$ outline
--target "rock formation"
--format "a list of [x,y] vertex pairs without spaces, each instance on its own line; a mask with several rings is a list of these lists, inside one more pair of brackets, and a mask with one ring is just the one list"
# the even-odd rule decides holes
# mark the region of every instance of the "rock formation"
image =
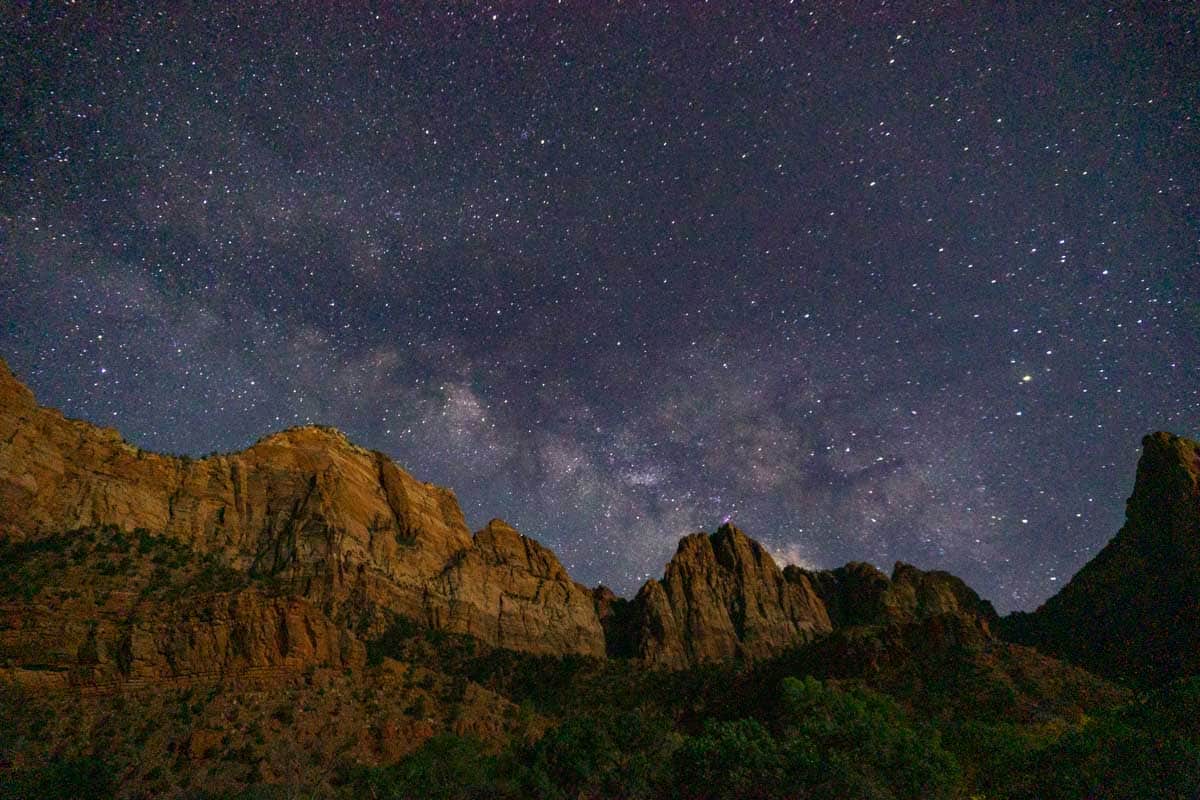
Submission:
[[475,535],[471,548],[460,551],[433,584],[439,595],[449,599],[445,609],[446,619],[434,619],[438,626],[465,633],[510,649],[550,653],[582,652],[598,656],[604,655],[604,640],[591,590],[573,581],[552,552],[535,541],[522,535],[502,520],[495,519]]
[[[75,644],[97,654],[95,681],[116,675],[168,678],[201,663],[242,664],[247,670],[282,664],[299,652],[325,662],[352,663],[362,645],[335,630],[374,638],[399,617],[517,651],[631,657],[668,669],[734,658],[763,658],[836,629],[867,625],[969,628],[988,638],[998,626],[1016,641],[1031,643],[1110,676],[1158,682],[1200,670],[1200,457],[1197,444],[1163,432],[1147,437],[1124,527],[1102,552],[1036,613],[999,621],[992,607],[954,576],[897,563],[890,578],[870,565],[855,562],[828,572],[778,567],[764,548],[730,525],[682,539],[661,580],[649,580],[631,602],[575,583],[551,551],[497,519],[472,536],[452,491],[416,480],[382,454],[355,446],[336,430],[311,425],[271,434],[239,453],[191,459],[146,452],[124,441],[116,431],[73,420],[40,405],[0,360],[0,542],[28,542],[72,530],[107,526],[162,535],[272,588],[270,596],[245,588],[171,607],[187,634],[185,645],[165,628],[127,626],[119,644],[101,625]],[[8,651],[21,648],[24,626],[11,624],[2,630]],[[253,644],[304,641],[294,631],[307,632],[302,650]],[[80,632],[68,626],[54,635],[75,642]]]
[[365,655],[364,645],[302,598],[271,598],[253,590],[213,594],[158,605],[145,617],[108,614],[81,620],[69,607],[31,609],[26,605],[0,605],[0,653],[37,653],[36,663],[0,669],[0,676],[26,684],[101,690],[121,685],[126,688],[236,676],[244,679],[320,665],[338,669],[363,666]]
[[1144,438],[1133,492],[1127,503],[1125,523],[1115,537],[1054,596],[1032,614],[1016,614],[1004,620],[1004,635],[1082,665],[1101,675],[1151,685],[1200,672],[1200,444],[1162,431]]
[[728,523],[711,535],[700,533],[683,538],[662,579],[647,581],[632,603],[632,653],[651,664],[672,668],[726,659],[763,657],[832,629],[824,604],[803,575],[789,582],[765,548]]
[[896,562],[891,579],[869,563],[852,562],[840,568],[824,571],[807,571],[794,566],[785,567],[784,574],[787,580],[811,585],[824,604],[833,628],[864,625],[908,624],[940,615],[953,615],[974,621],[987,634],[999,619],[991,603],[982,599],[959,578],[942,571],[923,571],[902,562]]
[[993,608],[958,578],[940,571],[924,572],[908,564],[896,563],[892,578],[866,563],[853,563],[831,571],[808,571],[791,565],[781,570],[763,547],[729,524],[712,534],[697,534],[683,538],[662,579],[647,582],[634,600],[626,605],[602,595],[601,600],[610,655],[633,655],[649,663],[673,669],[733,658],[753,659],[771,655],[836,629],[865,625],[903,626],[940,620],[934,627],[964,625],[989,638],[998,618]]
[[472,538],[452,491],[416,480],[381,454],[357,447],[333,429],[307,425],[268,436],[242,452],[193,460],[146,452],[125,442],[116,431],[69,419],[40,405],[0,360],[0,535],[19,540],[73,529],[110,524],[129,530],[142,528],[187,542],[198,551],[218,554],[236,568],[290,582],[297,592],[317,602],[336,619],[366,631],[379,630],[390,614],[403,615],[433,626],[474,635],[487,642],[530,652],[604,654],[603,632],[588,590],[572,582],[551,552],[497,523]]

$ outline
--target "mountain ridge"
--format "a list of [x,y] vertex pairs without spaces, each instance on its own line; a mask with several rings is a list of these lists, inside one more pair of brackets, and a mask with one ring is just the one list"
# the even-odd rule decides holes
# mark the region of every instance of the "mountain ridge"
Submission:
[[[0,533],[16,540],[81,528],[108,525],[159,532],[225,558],[232,566],[255,575],[287,578],[337,619],[367,633],[382,631],[396,613],[435,627],[475,635],[490,643],[535,652],[603,654],[603,635],[588,588],[571,581],[552,553],[527,551],[519,537],[472,537],[452,490],[418,481],[381,453],[353,445],[345,435],[329,427],[303,426],[266,435],[242,451],[195,459],[158,454],[129,445],[115,430],[101,428],[37,405],[32,394],[0,363]],[[529,630],[480,623],[502,602],[511,621],[526,621]],[[461,575],[501,558],[506,568],[489,572],[493,583],[463,580]]]
[[[1076,797],[1078,786],[1045,796],[1066,756],[1080,775],[1094,773],[1093,755],[1123,751],[1121,719],[1146,712],[1120,661],[1111,666],[1070,637],[1076,628],[1138,654],[1160,652],[1164,643],[1125,628],[1085,628],[1094,597],[1143,598],[1137,609],[1158,630],[1179,617],[1156,582],[1178,591],[1167,566],[1189,562],[1194,535],[1195,443],[1156,434],[1142,460],[1126,529],[1105,549],[1139,558],[1098,556],[1066,596],[1046,605],[1066,610],[1022,629],[953,575],[897,562],[889,574],[859,561],[824,571],[779,564],[762,545],[731,524],[682,537],[662,573],[629,599],[575,582],[551,550],[497,518],[471,533],[452,491],[419,481],[382,455],[325,426],[301,426],[265,435],[242,451],[195,459],[149,453],[125,442],[118,433],[44,409],[0,362],[0,630],[0,709],[13,732],[0,731],[0,796],[231,797],[250,788],[280,798],[296,786],[318,787],[320,796],[428,796],[434,787],[471,783],[471,764],[492,763],[488,796],[527,796],[555,786],[548,796],[623,796],[640,779],[657,788],[637,796],[705,796],[709,779],[694,776],[729,747],[751,759],[773,751],[805,777],[784,779],[770,763],[753,762],[754,780],[777,781],[765,796],[787,796],[795,782],[822,787],[833,770],[849,781],[830,796],[929,797]],[[1154,709],[1176,709],[1172,747],[1183,747],[1200,693],[1200,678],[1154,696]],[[1163,781],[1188,782],[1185,750],[1138,756],[1163,765]],[[924,779],[891,793],[861,795],[865,775],[882,786],[906,774],[939,775],[936,793]],[[616,743],[608,778],[570,776]],[[1150,574],[1144,564],[1169,546],[1172,559]],[[1096,571],[1120,581],[1115,590],[1089,576]],[[1119,726],[1095,732],[1095,714]],[[814,762],[811,747],[834,749]]]
[[[552,551],[497,519],[472,535],[452,490],[417,480],[382,453],[356,445],[341,431],[325,425],[301,425],[266,434],[243,450],[195,458],[154,453],[126,442],[120,433],[44,408],[0,359],[0,498],[7,508],[0,515],[0,532],[16,539],[93,526],[115,525],[126,530],[145,529],[180,539],[255,576],[283,579],[336,620],[370,636],[382,633],[397,615],[434,628],[472,635],[488,643],[530,652],[634,655],[645,662],[672,669],[734,658],[760,658],[832,630],[825,602],[809,582],[819,575],[784,570],[762,545],[731,525],[682,537],[661,578],[648,580],[632,599],[621,599],[619,620],[611,616],[616,598],[574,582]],[[858,599],[852,592],[839,602]]]
[[1126,520],[1119,532],[1054,595],[1033,612],[1012,614],[1003,624],[1005,635],[1086,667],[1103,676],[1154,685],[1200,672],[1200,443],[1162,431],[1145,436],[1133,490],[1126,504]]
[[[357,445],[335,427],[305,424],[266,434],[241,451],[194,458],[153,453],[126,442],[118,432],[44,408],[0,360],[0,534],[15,541],[89,527],[114,525],[128,531],[143,529],[178,539],[254,577],[282,581],[337,623],[368,637],[381,635],[399,617],[433,628],[476,637],[487,644],[534,653],[634,657],[647,664],[676,670],[702,663],[766,657],[851,625],[904,625],[943,615],[959,616],[988,637],[998,634],[1095,667],[1088,643],[1110,640],[1072,622],[1047,622],[1062,607],[1081,617],[1078,583],[1110,562],[1128,562],[1129,541],[1153,542],[1158,530],[1177,531],[1158,543],[1177,554],[1162,563],[1200,564],[1195,533],[1200,460],[1196,444],[1164,432],[1147,436],[1126,527],[1054,597],[1032,614],[999,615],[962,580],[944,571],[924,571],[898,561],[890,575],[859,561],[826,571],[779,565],[764,547],[730,524],[682,537],[660,578],[649,579],[632,598],[618,598],[602,586],[588,588],[574,581],[552,551],[497,518],[471,534],[453,491],[417,480],[383,454]],[[1182,586],[1190,604],[1200,592],[1200,566],[1193,566]],[[1124,663],[1097,667],[1114,678],[1131,666]],[[1175,475],[1160,492],[1151,476],[1160,473]],[[1154,647],[1169,647],[1170,635],[1159,635]],[[1187,657],[1168,674],[1192,668]],[[1181,612],[1188,620],[1197,614],[1186,602]],[[1173,509],[1166,518],[1155,508],[1164,504]],[[1151,592],[1159,605],[1170,599]]]

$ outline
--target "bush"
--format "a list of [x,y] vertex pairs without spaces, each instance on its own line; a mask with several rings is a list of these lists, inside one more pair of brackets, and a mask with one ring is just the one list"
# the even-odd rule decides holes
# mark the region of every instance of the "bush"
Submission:
[[1156,797],[1166,800],[1193,800],[1200,795],[1200,676],[1178,682],[1118,709],[1099,713],[1034,755],[1028,780],[1010,793],[1015,797],[1062,799],[1081,797],[1112,798]]
[[936,730],[913,727],[899,707],[890,699],[866,689],[835,690],[810,677],[803,679],[785,678],[781,687],[781,701],[787,720],[784,732],[792,757],[789,762],[795,780],[814,786],[814,797],[847,797],[950,798],[956,793],[961,774],[955,758],[942,747]]
[[786,756],[779,744],[761,724],[751,718],[728,722],[708,722],[700,736],[687,738],[676,753],[673,762],[677,789],[683,798],[709,798],[713,800],[739,800],[743,798],[768,798],[785,796],[788,791]]
[[350,782],[361,796],[392,800],[464,800],[496,797],[495,780],[495,758],[485,755],[481,744],[475,739],[445,734],[431,737],[415,752],[394,766],[380,769],[362,769],[350,776]]
[[39,769],[14,771],[7,774],[0,783],[0,800],[35,798],[42,800],[76,800],[80,798],[102,798],[111,796],[114,788],[113,772],[110,766],[98,758],[75,758],[55,761]]

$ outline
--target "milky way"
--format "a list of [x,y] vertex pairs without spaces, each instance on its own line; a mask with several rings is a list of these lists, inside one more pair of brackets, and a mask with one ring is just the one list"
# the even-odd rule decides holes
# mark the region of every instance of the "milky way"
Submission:
[[4,10],[0,62],[0,353],[46,405],[118,429],[141,447],[194,454],[239,449],[274,429],[312,421],[334,425],[425,479],[455,488],[473,528],[499,516],[554,548],[577,579],[630,592],[661,569],[679,536],[731,519],[784,560],[816,566],[902,560],[956,572],[1004,609],[1031,607],[1058,587],[1119,528],[1143,433],[1200,433],[1200,154],[1198,6],[1180,2],[1150,16],[1075,3],[975,8],[821,3],[583,4],[431,4],[399,12],[321,3],[305,9],[239,3],[228,14],[98,16],[89,8]]

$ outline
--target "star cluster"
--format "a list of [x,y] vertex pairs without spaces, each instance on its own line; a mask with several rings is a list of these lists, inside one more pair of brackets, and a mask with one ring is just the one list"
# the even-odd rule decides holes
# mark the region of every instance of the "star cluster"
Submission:
[[680,535],[731,519],[784,560],[815,566],[902,560],[957,573],[1004,609],[1032,607],[1053,592],[1118,529],[1143,434],[1156,429],[1200,433],[1200,166],[1198,16],[1194,3],[1166,4],[1152,15],[1092,4],[963,7],[933,3],[587,3],[235,5],[205,15],[19,4],[0,17],[0,353],[46,404],[120,430],[142,447],[194,454],[242,448],[267,431],[305,422],[331,423],[419,476],[455,489],[473,527],[497,515],[554,548],[577,579],[629,592],[660,571]]

